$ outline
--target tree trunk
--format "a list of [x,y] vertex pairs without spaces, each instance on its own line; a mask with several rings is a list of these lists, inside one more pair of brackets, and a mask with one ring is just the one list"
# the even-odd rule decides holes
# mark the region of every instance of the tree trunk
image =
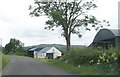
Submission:
[[70,35],[69,35],[64,38],[66,38],[67,50],[70,50],[71,46],[70,39]]

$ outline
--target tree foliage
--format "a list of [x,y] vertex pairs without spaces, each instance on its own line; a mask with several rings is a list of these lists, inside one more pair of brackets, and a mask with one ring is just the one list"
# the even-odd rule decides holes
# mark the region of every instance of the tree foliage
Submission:
[[23,43],[20,41],[14,38],[9,40],[11,41],[9,43],[5,45],[4,52],[6,54],[13,54],[17,52],[25,52],[25,49],[23,47]]
[[[44,15],[48,16],[49,20],[46,21],[46,24],[50,26],[48,26],[44,28],[49,30],[51,29],[53,30],[58,27],[61,27],[61,29],[63,33],[60,34],[63,36],[64,36],[67,44],[67,49],[70,49],[70,43],[71,45],[70,40],[71,34],[77,34],[79,38],[80,37],[82,36],[81,32],[81,28],[87,30],[89,30],[90,31],[92,27],[96,30],[97,30],[105,25],[102,24],[107,22],[105,20],[102,22],[97,20],[95,16],[91,15],[90,16],[88,12],[93,9],[97,7],[95,3],[94,4],[94,0],[89,1],[79,0],[78,1],[76,0],[72,2],[71,2],[68,0],[68,3],[67,1],[61,2],[60,0],[58,1],[53,0],[55,1],[42,2],[44,1],[35,0],[35,6],[31,6],[30,4],[29,10],[31,10],[30,15],[33,16],[39,17],[40,16]],[[108,21],[107,23],[109,23]]]

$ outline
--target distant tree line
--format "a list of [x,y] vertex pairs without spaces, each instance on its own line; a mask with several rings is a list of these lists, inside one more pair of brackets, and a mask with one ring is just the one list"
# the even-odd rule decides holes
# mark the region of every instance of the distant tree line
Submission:
[[14,38],[11,38],[9,43],[5,45],[4,49],[3,50],[4,55],[5,54],[9,54],[22,55],[26,55],[27,52],[26,51],[24,48],[24,43],[21,42],[21,41]]

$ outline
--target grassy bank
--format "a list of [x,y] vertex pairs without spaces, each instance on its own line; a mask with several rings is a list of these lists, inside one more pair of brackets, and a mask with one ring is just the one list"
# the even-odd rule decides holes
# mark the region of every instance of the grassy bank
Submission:
[[2,62],[1,59],[2,61],[2,56],[0,54],[0,72],[2,69]]
[[119,61],[118,57],[120,54],[119,54],[117,49],[112,49],[114,48],[107,50],[90,49],[74,49],[67,52],[66,52],[62,58],[63,59],[33,59],[35,60],[39,60],[41,61],[57,67],[61,69],[64,69],[66,71],[77,74],[84,75],[117,75],[118,73],[118,59]]
[[86,64],[85,66],[85,64],[83,65],[75,66],[69,63],[66,63],[58,59],[35,59],[33,60],[38,60],[46,63],[54,66],[60,69],[62,69],[66,71],[67,72],[68,72],[81,75],[117,75],[117,73],[113,72],[106,72],[101,69],[97,69],[97,65],[90,65]]
[[2,69],[7,65],[10,60],[10,58],[6,56],[2,56]]

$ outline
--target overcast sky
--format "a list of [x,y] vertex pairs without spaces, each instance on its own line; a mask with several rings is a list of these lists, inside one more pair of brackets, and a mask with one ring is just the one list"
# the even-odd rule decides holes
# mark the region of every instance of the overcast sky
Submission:
[[[29,12],[28,7],[29,5],[34,3],[34,0],[0,0],[0,38],[2,38],[2,45],[5,46],[10,40],[10,38],[14,38],[18,39],[24,43],[25,43],[25,46],[28,46],[42,44],[64,44],[65,46],[65,40],[62,36],[61,38],[61,30],[59,29],[55,29],[55,31],[52,31],[44,30],[45,25],[45,21],[48,20],[44,17],[30,17],[29,14],[30,10]],[[114,28],[114,29],[118,28],[118,1],[120,0],[96,0],[96,1],[98,8],[97,8],[92,12],[99,20],[103,20],[104,19],[110,21],[111,26],[106,28]],[[97,32],[93,30],[91,31],[83,32],[83,36],[80,40],[76,35],[73,35],[71,40],[71,44],[78,45],[88,45],[92,42],[94,37]]]

